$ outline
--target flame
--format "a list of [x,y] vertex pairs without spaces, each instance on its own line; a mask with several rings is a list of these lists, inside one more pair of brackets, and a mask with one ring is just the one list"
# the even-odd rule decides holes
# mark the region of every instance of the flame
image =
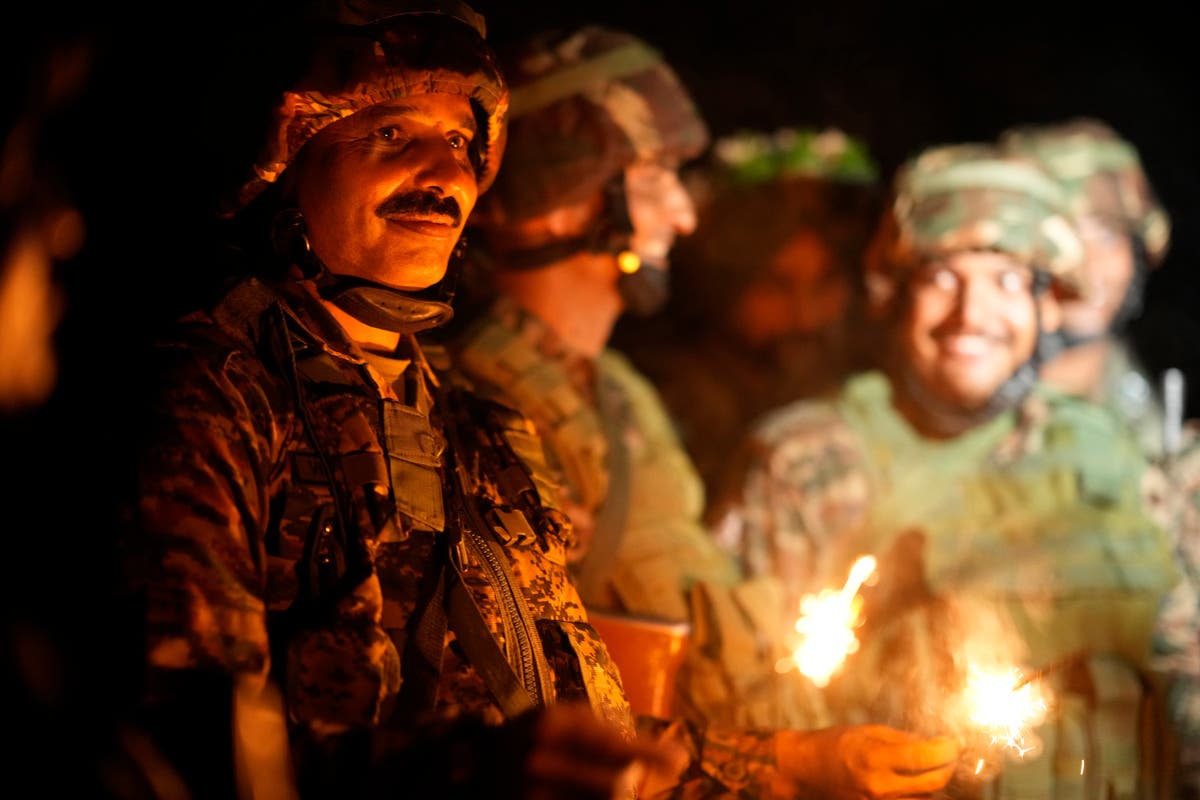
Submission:
[[1016,668],[986,671],[971,664],[966,694],[971,721],[982,729],[990,738],[992,742],[1014,750],[1019,756],[1023,756],[1035,746],[1032,740],[1032,728],[1045,720],[1047,704],[1036,681],[1022,681],[1022,673]]
[[861,606],[858,590],[876,569],[876,559],[871,556],[862,556],[852,565],[847,581],[840,590],[823,590],[817,595],[805,595],[801,601],[801,616],[795,624],[795,629],[802,636],[801,642],[792,655],[792,660],[801,673],[807,676],[819,687],[824,687],[848,655],[857,651],[859,644],[852,630],[858,622]]

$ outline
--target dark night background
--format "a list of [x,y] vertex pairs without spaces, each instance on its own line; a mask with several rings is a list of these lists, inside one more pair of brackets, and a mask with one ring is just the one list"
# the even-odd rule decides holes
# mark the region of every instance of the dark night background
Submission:
[[[498,44],[536,28],[594,22],[625,28],[659,47],[689,87],[715,135],[783,126],[835,126],[866,141],[885,174],[921,147],[944,142],[991,138],[1007,125],[1093,115],[1106,121],[1138,147],[1150,176],[1175,225],[1170,255],[1148,285],[1145,313],[1132,329],[1138,349],[1151,368],[1181,367],[1190,379],[1188,414],[1200,417],[1200,311],[1198,278],[1200,201],[1200,97],[1196,34],[1182,7],[1159,0],[1109,5],[1018,0],[1002,4],[828,0],[822,3],[710,0],[707,8],[678,0],[569,3],[478,0],[472,5],[488,19],[489,38]],[[188,16],[124,19],[104,9],[93,9],[104,35],[93,89],[72,143],[84,171],[83,206],[93,224],[81,268],[73,275],[80,363],[93,368],[96,321],[104,332],[137,336],[145,313],[166,313],[206,268],[197,241],[209,197],[242,176],[271,98],[268,88],[286,69],[274,55],[280,30],[280,2],[219,2],[189,9]]]

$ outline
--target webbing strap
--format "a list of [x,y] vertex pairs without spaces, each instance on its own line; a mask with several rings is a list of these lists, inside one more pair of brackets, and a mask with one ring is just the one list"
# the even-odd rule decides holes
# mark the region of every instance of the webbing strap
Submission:
[[587,555],[577,572],[577,587],[585,603],[596,600],[604,583],[608,580],[615,557],[626,528],[629,502],[631,470],[630,457],[624,438],[629,419],[629,407],[619,385],[601,373],[597,389],[598,409],[608,447],[607,467],[609,475],[607,492],[595,518],[594,531]]
[[458,575],[451,576],[449,591],[449,608],[450,624],[470,662],[484,679],[498,704],[510,719],[535,707],[535,702],[516,675],[493,635],[484,622],[480,611]]
[[436,703],[436,692],[441,676],[447,629],[453,630],[469,662],[481,676],[506,716],[512,718],[535,707],[535,702],[518,678],[462,580],[456,560],[443,558],[425,579],[432,580],[432,589],[427,591],[428,598],[407,630],[390,630],[389,634],[402,656],[403,683],[397,702],[397,713],[402,720],[432,709]]

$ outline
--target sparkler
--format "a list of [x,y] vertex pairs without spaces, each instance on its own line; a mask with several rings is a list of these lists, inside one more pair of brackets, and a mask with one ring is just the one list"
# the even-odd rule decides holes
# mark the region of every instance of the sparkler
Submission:
[[[968,682],[961,697],[971,723],[990,740],[989,748],[998,746],[1022,759],[1041,745],[1033,729],[1044,722],[1048,712],[1049,692],[1042,684],[1043,679],[1056,672],[1074,666],[1087,656],[1085,652],[1071,652],[1026,674],[1014,667],[984,669],[971,662]],[[983,753],[975,765],[974,775],[986,778],[994,774],[994,765],[989,765],[988,753]],[[1086,760],[1079,759],[1079,772],[1082,776],[1087,768]]]
[[801,616],[795,624],[795,628],[802,638],[800,644],[793,652],[791,660],[801,673],[807,676],[819,687],[824,687],[849,654],[858,650],[859,643],[853,631],[858,621],[862,603],[858,593],[862,585],[875,571],[876,559],[871,556],[862,556],[856,560],[843,587],[839,590],[824,589],[817,595],[805,595],[801,601]]
[[990,737],[991,743],[1009,748],[1022,757],[1032,749],[1032,728],[1044,721],[1048,705],[1034,677],[1025,678],[1017,668],[986,671],[975,665],[971,665],[966,691],[966,701],[972,723],[977,725]]

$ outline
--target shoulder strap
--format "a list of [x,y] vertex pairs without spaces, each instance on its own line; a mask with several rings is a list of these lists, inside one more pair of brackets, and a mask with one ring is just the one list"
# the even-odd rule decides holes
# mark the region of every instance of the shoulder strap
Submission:
[[627,525],[629,504],[631,471],[630,456],[624,437],[630,418],[630,410],[620,385],[602,371],[598,373],[597,390],[599,416],[604,429],[607,447],[608,490],[595,516],[593,537],[586,555],[576,571],[576,585],[585,602],[600,595],[603,584],[608,578]]

